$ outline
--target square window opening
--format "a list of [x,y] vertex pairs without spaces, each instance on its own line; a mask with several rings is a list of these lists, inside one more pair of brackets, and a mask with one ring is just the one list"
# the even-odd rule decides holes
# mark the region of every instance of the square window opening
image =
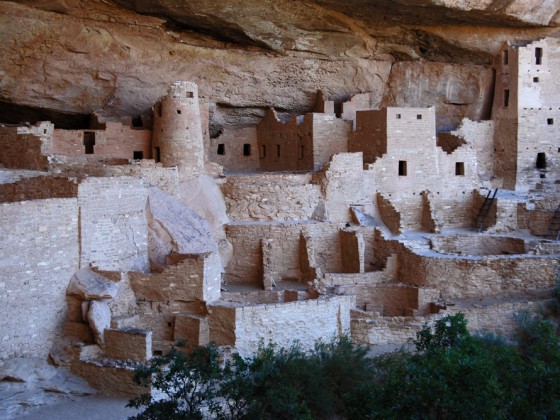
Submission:
[[398,175],[401,176],[407,176],[407,161],[399,161],[398,168]]
[[194,98],[194,92],[188,91],[186,93],[186,97],[189,98]]
[[181,114],[181,110],[179,109],[176,110],[177,114]]
[[220,155],[225,155],[225,144],[221,143],[219,145],[218,143],[217,154]]
[[553,125],[554,123],[554,122],[553,118],[548,118],[547,120],[547,124],[549,125]]
[[538,83],[539,81],[539,77],[533,77],[533,81],[534,83]]
[[246,156],[250,156],[251,154],[251,145],[249,144],[244,144],[243,147],[243,155]]
[[464,171],[464,162],[456,162],[455,167],[455,175],[458,176],[464,176],[465,172]]
[[143,151],[133,151],[133,159],[135,160],[139,160],[143,159]]
[[422,118],[422,114],[417,114],[416,118],[419,120],[423,119]]
[[396,114],[396,119],[401,119],[401,114]]

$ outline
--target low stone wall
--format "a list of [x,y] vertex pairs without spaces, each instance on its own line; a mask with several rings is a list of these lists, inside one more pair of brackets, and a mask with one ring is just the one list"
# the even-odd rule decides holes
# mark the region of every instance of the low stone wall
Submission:
[[65,318],[66,292],[70,278],[78,269],[79,254],[78,215],[77,199],[73,198],[28,201],[0,204],[0,316],[2,320],[0,330],[0,359],[11,357],[46,357],[55,340],[62,335],[62,326]]
[[432,249],[438,252],[451,254],[480,256],[487,255],[500,255],[523,254],[526,252],[524,239],[481,235],[455,235],[453,236],[443,236],[433,237],[431,240]]
[[[280,346],[287,347],[299,341],[304,349],[311,349],[317,340],[329,341],[334,337],[350,331],[350,311],[355,305],[355,300],[353,296],[333,296],[279,304],[271,304],[237,307],[232,304],[210,305],[210,311],[211,339],[218,339],[217,344],[227,344],[235,346],[240,355],[248,356],[254,353],[262,341],[265,345],[269,340]],[[227,334],[227,328],[234,327],[236,332]],[[234,335],[234,343],[230,342]]]
[[560,266],[560,258],[556,256],[518,255],[514,256],[463,257],[420,255],[407,250],[399,254],[398,275],[399,280],[414,285],[439,289],[444,299],[472,297],[486,297],[496,295],[522,293],[529,290],[553,288],[556,284],[558,270]]

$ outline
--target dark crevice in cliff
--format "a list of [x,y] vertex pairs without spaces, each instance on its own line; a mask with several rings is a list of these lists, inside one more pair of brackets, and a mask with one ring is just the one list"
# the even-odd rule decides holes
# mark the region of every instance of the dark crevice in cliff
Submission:
[[3,101],[0,101],[0,124],[22,124],[27,123],[34,124],[40,121],[51,121],[57,128],[70,129],[86,129],[90,127],[91,114],[85,114],[65,112],[49,109],[15,104]]

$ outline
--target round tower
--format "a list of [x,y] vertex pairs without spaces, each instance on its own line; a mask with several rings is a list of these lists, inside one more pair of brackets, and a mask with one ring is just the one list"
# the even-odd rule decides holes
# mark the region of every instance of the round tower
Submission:
[[203,172],[204,166],[203,138],[201,125],[197,86],[194,82],[178,81],[170,87],[166,96],[162,97],[154,107],[153,142],[153,155],[156,161],[160,161],[165,167],[177,166],[181,175],[186,176],[197,175]]

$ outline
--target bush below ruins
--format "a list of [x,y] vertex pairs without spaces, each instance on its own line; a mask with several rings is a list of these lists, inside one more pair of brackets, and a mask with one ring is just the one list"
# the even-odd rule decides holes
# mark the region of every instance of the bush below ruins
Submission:
[[557,418],[560,414],[560,341],[557,324],[548,320],[526,316],[520,318],[520,333],[515,345],[494,336],[473,336],[468,333],[466,320],[461,313],[438,320],[433,328],[424,327],[417,335],[414,352],[404,350],[372,358],[367,356],[367,348],[355,344],[346,336],[327,343],[318,343],[312,352],[306,353],[300,347],[278,348],[273,344],[261,345],[254,357],[244,359],[236,355],[220,369],[218,349],[213,345],[199,348],[188,354],[173,349],[166,357],[157,357],[137,370],[135,380],[145,386],[152,377],[152,387],[166,395],[162,400],[148,395],[131,401],[128,405],[144,409],[135,419],[176,419],[213,418],[225,419],[398,418]]

